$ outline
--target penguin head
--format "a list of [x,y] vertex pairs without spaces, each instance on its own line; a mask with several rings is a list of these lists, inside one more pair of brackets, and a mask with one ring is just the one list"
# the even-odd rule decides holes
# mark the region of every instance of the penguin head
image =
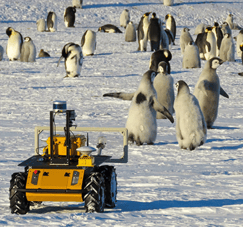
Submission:
[[158,73],[161,73],[167,75],[168,73],[168,63],[164,61],[163,61],[159,63],[158,66]]
[[180,80],[175,84],[177,91],[178,95],[179,94],[181,90],[182,91],[190,92],[189,87],[185,81],[181,80]]
[[243,51],[243,43],[241,43],[240,46],[240,50]]
[[150,16],[148,15],[152,12],[148,12],[144,14],[144,15],[142,16],[146,18]]
[[191,30],[189,28],[185,27],[183,28],[183,32],[189,32]]
[[13,34],[11,33],[15,30],[11,27],[8,27],[6,30],[6,33],[9,37]]
[[211,26],[207,26],[209,27],[206,27],[205,32],[208,33],[212,31],[212,27]]
[[167,61],[170,61],[172,59],[172,55],[170,51],[166,49],[165,50],[164,48],[163,53]]
[[214,22],[214,27],[219,27],[219,26],[218,22]]
[[209,60],[209,65],[211,69],[216,69],[222,64],[223,64],[224,61],[217,57],[214,57]]
[[156,18],[156,13],[154,11],[152,14],[152,18]]
[[171,14],[167,14],[165,17],[165,21],[166,20],[171,17]]
[[104,32],[104,29],[101,27],[99,27],[98,30],[100,32]]
[[24,40],[26,42],[28,42],[32,40],[30,37],[25,37]]

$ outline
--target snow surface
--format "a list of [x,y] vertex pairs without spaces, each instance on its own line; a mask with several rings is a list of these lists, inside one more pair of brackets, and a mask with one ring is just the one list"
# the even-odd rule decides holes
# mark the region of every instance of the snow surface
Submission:
[[[80,78],[64,78],[65,70],[63,60],[57,69],[57,63],[64,45],[69,42],[80,44],[81,38],[86,29],[97,31],[100,26],[109,23],[119,26],[119,16],[126,7],[130,12],[132,21],[138,23],[142,15],[149,11],[156,12],[159,17],[163,19],[167,13],[172,13],[177,23],[176,45],[172,47],[171,73],[175,82],[182,79],[188,83],[192,92],[202,69],[182,69],[182,58],[179,45],[180,30],[187,25],[195,41],[194,29],[200,22],[212,25],[215,20],[222,24],[229,13],[233,13],[236,23],[243,27],[243,0],[219,0],[215,1],[187,0],[176,0],[173,7],[164,6],[161,0],[126,0],[122,1],[112,0],[101,1],[93,0],[84,0],[83,9],[77,9],[75,28],[65,28],[63,18],[64,9],[70,5],[72,1],[60,0],[56,1],[42,0],[0,1],[0,44],[6,49],[8,38],[5,31],[10,26],[22,33],[23,37],[29,36],[35,42],[38,54],[41,48],[50,53],[51,58],[42,59],[37,58],[36,63],[9,62],[6,53],[0,64],[0,143],[0,225],[5,226],[173,226],[243,226],[243,155],[243,101],[243,78],[238,75],[243,69],[240,58],[236,55],[236,62],[226,62],[217,69],[222,88],[229,94],[229,99],[220,96],[219,113],[213,129],[208,131],[207,143],[193,151],[180,150],[175,135],[175,123],[171,124],[168,120],[158,120],[158,134],[154,146],[129,145],[129,162],[125,164],[115,164],[118,178],[118,197],[117,206],[113,209],[105,209],[105,213],[84,213],[84,203],[63,203],[45,202],[35,207],[26,215],[12,215],[9,208],[9,183],[12,173],[22,171],[18,164],[34,154],[34,126],[49,126],[49,114],[54,100],[66,100],[69,109],[75,109],[77,115],[76,122],[79,127],[87,126],[96,127],[125,127],[130,102],[113,98],[102,98],[103,94],[109,92],[134,92],[144,72],[148,70],[151,53],[149,46],[147,52],[137,52],[138,43],[125,43],[124,34],[97,33],[97,48],[94,56],[85,57]],[[50,33],[37,31],[36,21],[41,18],[46,18],[49,11],[54,11],[58,17],[58,32]],[[120,154],[121,150],[116,137],[108,137],[106,154]],[[95,146],[96,141],[90,139],[91,145]],[[233,36],[237,35],[240,31],[233,31]],[[202,67],[206,63],[202,60]]]

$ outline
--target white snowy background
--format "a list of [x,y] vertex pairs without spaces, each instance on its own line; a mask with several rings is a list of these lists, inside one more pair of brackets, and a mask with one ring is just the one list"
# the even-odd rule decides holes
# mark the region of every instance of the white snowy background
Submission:
[[[128,8],[133,23],[138,23],[144,13],[150,11],[155,12],[163,21],[166,14],[173,14],[177,24],[176,46],[172,46],[171,74],[175,81],[186,80],[192,93],[202,69],[183,69],[179,41],[181,29],[187,25],[195,41],[194,28],[200,23],[211,25],[216,21],[222,24],[231,12],[234,16],[234,21],[243,27],[243,0],[184,0],[175,0],[174,6],[164,6],[161,0],[99,0],[84,0],[83,9],[77,9],[75,28],[65,28],[63,17],[64,9],[71,5],[71,0],[41,1],[28,0],[2,1],[0,3],[0,43],[6,51],[7,40],[6,29],[12,27],[23,35],[31,37],[37,49],[37,55],[42,48],[50,54],[51,58],[37,58],[35,63],[10,62],[4,52],[4,58],[0,64],[0,226],[178,226],[242,226],[243,220],[243,117],[243,78],[237,75],[243,70],[240,58],[236,55],[236,62],[226,62],[217,69],[221,85],[229,95],[229,99],[220,96],[218,116],[213,129],[208,131],[207,143],[193,151],[180,150],[176,138],[175,123],[171,124],[168,120],[158,120],[158,134],[154,146],[129,146],[129,160],[127,164],[115,164],[118,182],[117,206],[113,209],[105,209],[105,213],[84,213],[84,203],[64,203],[44,202],[39,206],[32,207],[30,212],[25,215],[12,215],[9,206],[9,183],[12,173],[22,171],[18,164],[34,154],[34,126],[49,126],[49,114],[54,100],[65,100],[69,109],[75,109],[77,115],[76,122],[78,126],[105,127],[125,127],[130,101],[101,97],[106,92],[131,92],[135,91],[143,74],[148,70],[151,53],[149,45],[147,52],[137,52],[138,42],[126,43],[124,37],[124,28],[122,34],[97,33],[97,48],[94,56],[85,57],[80,78],[64,78],[65,70],[63,60],[57,69],[57,63],[64,45],[69,42],[80,44],[83,33],[88,29],[97,31],[100,26],[109,23],[119,26],[119,18],[122,11]],[[58,31],[53,33],[37,31],[36,21],[41,18],[46,18],[49,11],[54,11],[58,18]],[[121,141],[113,139],[107,135],[108,142],[106,154],[121,154]],[[233,37],[237,36],[240,31],[233,31]],[[90,145],[95,146],[96,141],[90,141]],[[202,67],[206,63],[202,60]]]

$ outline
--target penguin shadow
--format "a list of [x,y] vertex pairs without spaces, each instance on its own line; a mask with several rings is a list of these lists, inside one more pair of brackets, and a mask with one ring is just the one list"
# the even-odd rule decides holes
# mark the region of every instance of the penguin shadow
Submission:
[[[224,4],[222,3],[227,4],[232,4],[232,2],[220,1],[211,1],[207,2],[204,1],[200,2],[189,2],[175,3],[174,6],[189,5],[204,4]],[[234,1],[234,3],[243,3],[239,1],[238,2]]]
[[223,126],[214,126],[208,130],[212,130],[215,129],[224,130],[232,130],[241,129],[239,127],[235,127]]
[[154,143],[154,146],[169,145],[176,145],[179,143],[176,141],[174,142],[162,142]]
[[[90,57],[101,56],[106,56],[114,54],[112,53],[97,53],[99,54],[95,54]],[[84,56],[84,58],[89,57],[91,56]]]
[[0,23],[8,23],[6,24],[12,23],[10,24],[19,23],[36,23],[36,21],[28,20],[24,20],[26,21],[1,21]]

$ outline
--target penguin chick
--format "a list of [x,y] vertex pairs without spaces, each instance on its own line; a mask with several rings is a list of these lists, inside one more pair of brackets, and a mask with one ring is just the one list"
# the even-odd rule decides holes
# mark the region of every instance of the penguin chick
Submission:
[[165,0],[163,1],[165,6],[173,6],[174,2],[174,0]]
[[233,39],[231,34],[225,34],[223,39],[221,45],[219,53],[219,57],[224,61],[233,61],[234,63],[235,59],[235,48]]
[[82,37],[81,42],[82,51],[84,56],[94,55],[94,52],[96,48],[96,32],[95,32],[91,30],[86,30]]
[[[174,89],[173,84],[174,86],[174,81],[172,77],[168,72],[168,63],[167,63],[163,61],[158,64],[158,73],[155,78],[153,84],[157,94],[157,99],[159,103],[163,106],[169,111],[172,116],[174,112],[173,106],[174,102]],[[157,114],[156,118],[159,119],[165,119],[166,117],[162,114],[159,112],[157,112]]]
[[120,26],[126,28],[126,27],[128,24],[130,20],[130,13],[128,9],[124,9],[120,16]]
[[152,54],[150,58],[149,68],[152,70],[157,72],[158,70],[158,64],[163,61],[167,62],[168,66],[168,74],[170,74],[171,70],[169,61],[172,59],[172,55],[170,51],[165,49],[166,50],[160,50],[156,51],[153,53]]
[[226,22],[224,22],[221,26],[221,30],[223,34],[223,36],[226,34],[232,34],[232,32],[230,28],[228,23]]
[[177,95],[175,99],[174,106],[176,118],[176,135],[179,145],[181,149],[186,149],[193,150],[198,147],[204,144],[206,140],[207,133],[207,129],[204,117],[200,107],[198,101],[195,96],[191,94],[188,86],[182,79],[176,83]]
[[199,54],[199,51],[197,45],[196,45],[192,42],[190,42],[185,48],[184,54],[183,57],[182,67],[185,69],[190,68],[201,68],[201,62]]
[[46,29],[46,23],[44,18],[40,18],[42,19],[37,20],[36,25],[37,23],[37,30],[40,32],[44,32]]
[[130,105],[129,112],[126,124],[126,128],[128,129],[128,140],[132,143],[136,142],[138,146],[144,143],[153,144],[156,138],[157,130],[156,111],[160,112],[165,115],[173,124],[174,120],[168,110],[159,103],[156,98],[156,92],[153,85],[153,79],[156,75],[156,72],[152,71],[153,70],[148,70],[143,76],[136,92],[127,94],[123,93],[109,93],[102,95],[105,97],[114,97],[128,100],[132,100]]
[[205,120],[208,129],[212,127],[217,117],[218,111],[219,99],[219,95],[221,95],[227,98],[229,98],[228,94],[226,93],[220,85],[220,81],[218,76],[216,72],[216,70],[223,62],[222,60],[217,57],[214,57],[206,62],[204,67],[200,75],[197,83],[194,90],[194,94],[197,99],[198,99],[200,107],[203,113]]
[[105,24],[107,25],[104,25],[98,28],[99,33],[100,32],[111,33],[122,33],[122,32],[119,28],[114,25],[110,24]]
[[62,59],[63,57],[65,60],[65,64],[66,76],[64,77],[79,77],[80,75],[81,69],[83,62],[83,56],[81,48],[79,45],[71,42],[65,45],[62,50],[62,55],[59,60],[57,67]]
[[31,38],[29,37],[25,37],[24,40],[24,42],[21,49],[20,61],[23,62],[35,62],[36,60],[36,48]]
[[184,51],[187,44],[192,41],[193,43],[193,40],[189,32],[191,30],[189,29],[190,28],[184,27],[181,32],[180,41],[180,45],[182,56],[184,53]]
[[130,21],[127,26],[126,28],[125,35],[125,41],[128,42],[136,42],[136,30],[135,26],[132,21]]
[[41,49],[39,53],[38,57],[43,58],[50,57],[50,55],[42,49]]
[[6,33],[9,37],[7,44],[6,51],[8,57],[10,61],[18,60],[20,56],[22,44],[23,44],[23,38],[21,34],[22,33],[20,33],[12,28],[13,27],[8,27],[6,31]]
[[206,28],[207,27],[209,26],[203,23],[201,23],[196,26],[194,34],[197,35],[201,33],[204,33]]

